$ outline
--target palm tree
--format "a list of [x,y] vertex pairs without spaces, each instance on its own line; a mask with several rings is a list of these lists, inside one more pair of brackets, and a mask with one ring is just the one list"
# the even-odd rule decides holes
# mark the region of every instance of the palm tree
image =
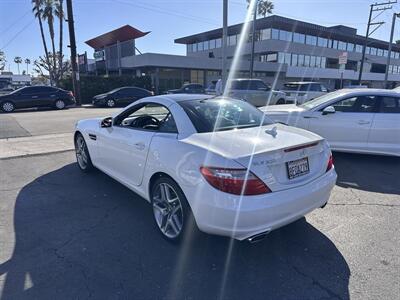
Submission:
[[0,70],[3,70],[4,69],[6,60],[4,51],[1,51],[0,49]]
[[14,61],[17,65],[18,69],[18,74],[20,74],[20,71],[19,64],[23,63],[22,62],[22,58],[18,56],[17,55],[14,59]]
[[31,60],[27,58],[26,60],[25,58],[26,70],[27,75],[29,72],[29,64],[31,64]]
[[[258,2],[257,13],[259,15],[263,15],[261,16],[266,17],[267,14],[271,14],[274,8],[274,6],[272,2],[267,0],[253,0]],[[252,0],[246,0],[247,2],[248,8]]]
[[[54,22],[55,10],[55,1],[53,0],[43,0],[43,9],[42,16],[43,20],[47,21],[51,40],[53,57],[54,58],[56,57],[55,42]],[[55,72],[57,68],[56,65],[56,59],[53,59],[53,72]],[[55,75],[54,73],[53,76]]]
[[58,0],[56,3],[56,8],[55,13],[56,15],[59,19],[59,28],[60,32],[59,41],[59,62],[58,62],[60,70],[60,74],[59,78],[61,79],[63,76],[63,66],[62,68],[63,62],[63,29],[64,17],[63,0]]
[[[48,50],[44,33],[43,25],[42,21],[43,7],[43,1],[45,0],[32,0],[32,3],[34,6],[32,10],[33,11],[35,16],[38,20],[41,34],[42,41],[45,53],[45,56],[47,64],[50,64],[49,60],[48,51]],[[52,85],[52,76],[51,72],[49,74],[50,78],[50,82]]]

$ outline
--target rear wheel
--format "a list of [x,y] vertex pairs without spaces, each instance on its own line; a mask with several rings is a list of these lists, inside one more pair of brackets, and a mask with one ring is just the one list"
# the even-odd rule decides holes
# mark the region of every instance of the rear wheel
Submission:
[[75,138],[75,150],[78,167],[84,172],[88,172],[92,170],[93,169],[93,165],[90,156],[86,143],[82,134],[78,133]]
[[116,103],[115,100],[111,99],[108,99],[106,102],[106,106],[112,108],[110,107],[115,107]]
[[281,98],[276,102],[276,104],[281,105],[281,104],[285,104],[285,99]]
[[172,242],[179,242],[187,235],[186,232],[192,231],[195,227],[194,219],[188,203],[185,196],[179,186],[171,179],[167,177],[161,177],[156,180],[152,186],[151,193],[151,200],[153,208],[153,213],[156,224],[163,237]]
[[9,113],[15,110],[15,105],[10,101],[6,101],[1,104],[1,110],[4,112]]
[[63,100],[56,100],[54,104],[54,107],[59,110],[61,110],[65,108],[66,106],[65,101]]

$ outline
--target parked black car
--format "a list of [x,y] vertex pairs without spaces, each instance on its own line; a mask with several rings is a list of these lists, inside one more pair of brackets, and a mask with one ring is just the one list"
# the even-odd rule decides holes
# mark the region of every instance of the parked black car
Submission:
[[63,109],[69,105],[75,104],[75,99],[72,92],[64,90],[59,88],[46,86],[30,86],[18,89],[6,95],[0,96],[0,107],[3,112],[11,112],[17,109],[23,108],[44,107],[52,107],[56,109]]
[[205,90],[203,85],[199,84],[189,83],[190,84],[185,84],[179,89],[168,90],[167,93],[168,94],[183,94],[181,93],[190,94],[205,94]]
[[101,94],[94,96],[92,101],[93,105],[98,106],[105,106],[109,107],[120,106],[125,106],[134,102],[139,99],[146,97],[153,96],[154,93],[145,89],[140,88],[136,87],[122,87],[113,90],[107,93]]

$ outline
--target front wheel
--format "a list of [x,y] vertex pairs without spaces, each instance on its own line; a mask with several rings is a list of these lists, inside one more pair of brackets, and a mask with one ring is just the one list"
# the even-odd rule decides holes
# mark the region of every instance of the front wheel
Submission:
[[179,186],[171,179],[167,177],[162,177],[154,181],[156,182],[152,185],[151,194],[151,201],[153,208],[153,213],[156,224],[163,237],[172,242],[179,242],[187,235],[186,232],[193,231],[195,228],[195,224],[193,216],[185,196]]
[[106,106],[110,108],[115,107],[116,104],[115,100],[111,99],[108,99],[106,102]]
[[88,172],[92,170],[93,169],[93,165],[90,156],[86,143],[82,134],[78,133],[77,132],[74,142],[75,146],[75,150],[78,167],[84,172]]
[[54,107],[59,110],[61,110],[65,108],[66,106],[65,101],[63,100],[56,100],[54,104]]

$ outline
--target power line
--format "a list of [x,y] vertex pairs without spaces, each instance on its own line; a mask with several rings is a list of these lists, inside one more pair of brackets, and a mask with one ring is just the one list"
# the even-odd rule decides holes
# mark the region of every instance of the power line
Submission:
[[13,22],[11,24],[1,31],[0,30],[0,35],[6,32],[7,31],[22,20],[23,20],[23,19],[27,14],[31,12],[31,9],[30,9],[27,11]]
[[19,31],[15,34],[14,35],[11,39],[7,41],[3,47],[0,47],[0,49],[4,50],[7,47],[24,31],[36,20],[34,19],[33,19],[28,23]]

